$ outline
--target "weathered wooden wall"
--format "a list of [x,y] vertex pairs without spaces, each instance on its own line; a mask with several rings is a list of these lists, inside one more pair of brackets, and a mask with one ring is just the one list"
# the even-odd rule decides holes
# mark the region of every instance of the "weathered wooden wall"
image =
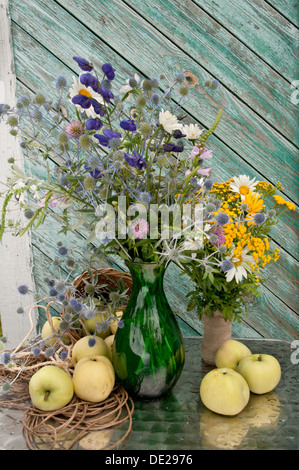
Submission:
[[[198,91],[185,108],[186,113],[203,127],[209,127],[216,117],[219,107],[223,109],[222,121],[208,145],[213,149],[213,180],[222,180],[241,173],[276,184],[278,179],[284,187],[283,196],[298,205],[297,167],[298,147],[298,102],[294,82],[298,79],[297,58],[298,37],[296,0],[92,0],[9,0],[18,95],[40,91],[51,97],[57,76],[64,75],[71,84],[72,76],[78,75],[78,68],[72,58],[75,54],[90,59],[96,66],[109,60],[117,70],[116,83],[120,85],[135,72],[142,76],[176,75],[181,70],[189,72],[191,77],[199,83]],[[293,212],[283,218],[273,235],[273,244],[281,249],[280,261],[267,269],[268,280],[261,290],[263,295],[250,303],[251,314],[240,324],[233,324],[234,337],[258,337],[288,339],[299,338],[297,265],[298,255],[298,217]],[[32,234],[32,243],[36,288],[44,289],[42,279],[54,269],[51,264],[59,241],[80,249],[84,240],[83,234],[77,231],[66,239],[58,234],[54,217]],[[178,279],[178,269],[172,266],[166,277],[166,290],[171,304],[178,313],[184,335],[202,334],[202,325],[194,312],[186,314],[186,294],[191,286],[186,279]],[[204,82],[212,79],[219,79],[220,87],[212,92],[203,86]],[[32,168],[39,175],[42,168]]]

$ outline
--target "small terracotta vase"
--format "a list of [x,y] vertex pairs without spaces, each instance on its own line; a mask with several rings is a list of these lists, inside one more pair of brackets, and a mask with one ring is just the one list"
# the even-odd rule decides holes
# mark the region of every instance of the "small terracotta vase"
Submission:
[[203,317],[204,330],[204,334],[201,349],[202,359],[206,364],[211,365],[215,365],[215,356],[217,351],[223,342],[231,338],[231,333],[232,321],[226,320],[223,316],[221,312],[218,310],[213,313],[212,318],[205,315]]

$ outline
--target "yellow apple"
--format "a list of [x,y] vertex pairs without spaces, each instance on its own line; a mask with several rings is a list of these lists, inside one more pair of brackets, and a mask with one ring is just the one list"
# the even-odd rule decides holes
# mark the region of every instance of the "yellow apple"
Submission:
[[123,311],[118,311],[115,313],[115,317],[117,317],[117,319],[114,319],[110,320],[110,327],[111,333],[115,335],[118,328],[118,320],[122,319]]
[[250,356],[252,354],[250,350],[246,345],[239,341],[231,339],[224,341],[216,353],[215,360],[215,364],[217,368],[221,368],[225,367],[230,368],[236,370],[238,364],[243,357]]
[[73,375],[73,381],[75,393],[80,399],[92,402],[101,402],[109,396],[114,387],[115,381],[115,373],[111,362],[106,356],[91,356],[89,357],[84,357],[76,364]]
[[[105,356],[110,359],[110,355],[108,346],[103,339],[97,336],[93,336],[89,335],[91,336],[86,336],[79,339],[74,345],[72,351],[72,359],[74,367],[78,361],[84,357],[92,356],[96,355],[101,356]],[[93,346],[89,346],[89,340],[92,339],[96,342]]]
[[49,338],[44,342],[49,346],[53,346],[57,341],[57,335],[53,334],[59,329],[60,324],[62,320],[61,317],[52,316],[52,321],[54,329],[54,333],[52,327],[49,321],[47,320],[43,326],[41,333],[42,340],[43,339]]
[[248,384],[242,376],[232,369],[228,368],[220,368],[218,369],[214,369],[207,373],[203,378],[200,387],[200,396],[204,405],[210,410],[220,414],[232,416],[237,414],[242,411],[249,401],[250,393]]
[[266,354],[252,354],[254,355],[243,358],[237,366],[237,372],[242,375],[248,384],[251,392],[258,394],[263,394],[272,391],[279,383],[281,376],[281,368],[279,362],[274,356]]
[[112,361],[112,353],[113,345],[115,337],[115,335],[113,334],[105,338],[105,340],[104,340],[107,345],[109,352],[109,356]]
[[59,367],[58,366],[46,365],[41,368],[35,373],[34,373],[29,382],[29,391],[32,402],[38,409],[45,411],[50,411],[57,410],[67,405],[73,397],[74,393],[74,388],[72,380],[68,373]]
[[103,339],[110,335],[111,333],[110,327],[102,331],[98,331],[100,330],[100,326],[102,322],[107,321],[108,317],[107,314],[103,313],[99,313],[95,315],[97,316],[84,321],[84,326],[87,331],[91,334],[97,333],[96,334],[97,336],[102,338]]

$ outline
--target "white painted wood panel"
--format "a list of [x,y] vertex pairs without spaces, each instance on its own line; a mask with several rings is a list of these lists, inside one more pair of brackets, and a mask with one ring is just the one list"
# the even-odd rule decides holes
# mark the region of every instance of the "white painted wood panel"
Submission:
[[[34,290],[34,283],[32,271],[32,258],[30,238],[30,233],[26,234],[22,237],[15,237],[6,232],[0,244],[0,314],[2,326],[2,333],[7,339],[7,346],[12,347],[18,344],[25,336],[29,330],[30,326],[27,307],[34,304],[33,295],[21,296],[16,288],[25,283],[30,289]],[[8,6],[8,0],[0,0],[0,103],[6,103],[13,107],[16,101],[16,82],[14,68],[10,18]],[[23,169],[23,158],[18,139],[9,134],[9,127],[1,122],[0,127],[0,194],[5,188],[6,175],[8,174],[10,165],[6,160],[10,157],[14,157],[18,166]],[[13,202],[9,206],[10,213],[8,217],[15,220],[20,218],[22,214],[15,210],[16,206]],[[25,314],[18,314],[17,310],[21,305],[25,310]],[[0,211],[3,203],[3,198],[0,198]]]

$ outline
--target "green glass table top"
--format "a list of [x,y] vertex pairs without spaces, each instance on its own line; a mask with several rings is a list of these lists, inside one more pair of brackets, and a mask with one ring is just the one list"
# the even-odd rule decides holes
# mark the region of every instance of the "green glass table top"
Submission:
[[[115,449],[160,451],[165,450],[195,450],[199,449],[210,450],[223,449],[232,450],[267,450],[282,449],[295,450],[299,448],[299,432],[298,428],[299,414],[299,352],[292,348],[292,344],[284,341],[247,339],[240,340],[249,347],[253,353],[262,353],[274,355],[280,363],[282,371],[281,381],[273,391],[264,395],[251,395],[248,405],[237,416],[227,417],[216,414],[208,410],[202,403],[199,393],[199,389],[202,378],[213,367],[204,365],[201,360],[201,337],[185,338],[186,359],[184,369],[174,389],[168,397],[155,401],[135,401],[132,431],[123,443]],[[22,435],[21,410],[2,408],[0,412],[0,449],[26,449],[26,443]],[[118,441],[125,433],[128,425],[125,423],[117,428],[90,434],[76,444],[75,449],[99,449]]]

